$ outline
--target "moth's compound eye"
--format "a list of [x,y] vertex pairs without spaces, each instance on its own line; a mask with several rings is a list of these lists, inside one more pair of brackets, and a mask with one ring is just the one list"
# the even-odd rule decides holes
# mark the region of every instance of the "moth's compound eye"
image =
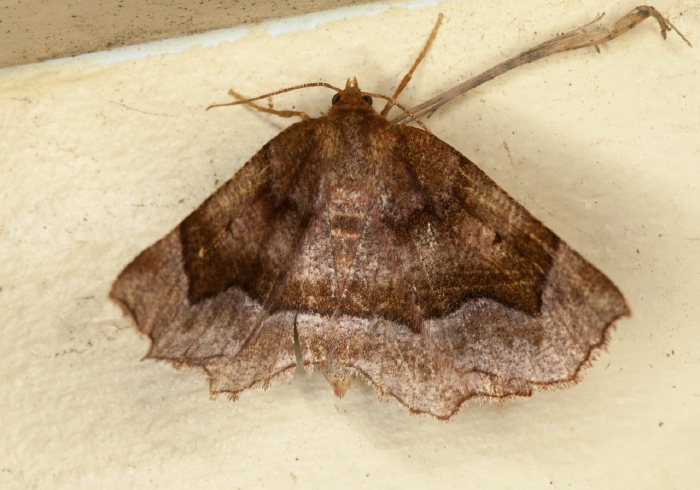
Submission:
[[363,101],[370,106],[372,106],[373,102],[372,96],[366,95],[362,97],[362,99]]
[[340,93],[336,93],[332,98],[332,105],[333,105],[337,104],[340,100],[341,99],[341,95]]

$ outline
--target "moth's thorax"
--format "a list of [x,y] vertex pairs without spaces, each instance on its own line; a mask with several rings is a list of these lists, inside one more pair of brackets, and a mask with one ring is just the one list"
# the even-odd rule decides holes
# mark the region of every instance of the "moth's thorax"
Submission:
[[349,113],[358,113],[371,114],[381,118],[376,112],[374,108],[361,100],[359,102],[353,99],[347,100],[349,101],[343,100],[342,102],[332,105],[329,110],[327,116],[336,116]]
[[332,114],[319,118],[318,132],[324,136],[316,140],[327,164],[333,166],[328,169],[340,183],[347,178],[357,181],[365,181],[365,185],[370,185],[377,170],[388,156],[393,139],[386,131],[393,125],[385,118],[374,111],[342,109]]

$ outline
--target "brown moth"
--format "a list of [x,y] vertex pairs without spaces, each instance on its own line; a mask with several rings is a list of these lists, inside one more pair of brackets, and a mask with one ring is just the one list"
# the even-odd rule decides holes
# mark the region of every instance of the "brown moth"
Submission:
[[296,367],[295,338],[305,367],[319,366],[340,398],[358,375],[384,395],[393,396],[412,411],[447,419],[468,399],[498,400],[531,394],[533,389],[566,386],[576,382],[599,348],[604,346],[613,322],[630,312],[621,293],[610,280],[528,212],[460,152],[423,129],[393,123],[372,108],[371,94],[362,92],[354,79],[338,90],[326,115],[316,118],[305,116],[263,146],[238,172],[165,237],[141,253],[121,272],[110,294],[153,341],[147,358],[206,370],[212,393],[228,393],[233,399],[250,386],[268,387],[273,380],[292,375]]

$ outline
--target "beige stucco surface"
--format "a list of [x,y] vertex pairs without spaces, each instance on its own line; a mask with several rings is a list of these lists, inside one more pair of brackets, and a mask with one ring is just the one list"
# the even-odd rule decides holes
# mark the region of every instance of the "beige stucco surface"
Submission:
[[[673,35],[663,42],[652,20],[607,46],[558,55],[512,72],[456,100],[426,121],[434,133],[464,153],[559,235],[612,278],[627,297],[634,316],[619,322],[608,347],[578,386],[503,404],[467,406],[448,423],[412,415],[395,401],[378,401],[372,390],[360,381],[339,401],[318,372],[245,394],[237,401],[210,400],[204,376],[150,361],[139,362],[148,345],[106,295],[115,276],[137,253],[170,230],[289,122],[238,107],[203,112],[210,103],[226,101],[228,87],[251,95],[317,79],[341,86],[348,76],[356,76],[365,90],[390,94],[419,51],[439,11],[447,17],[436,42],[402,99],[409,107],[554,34],[585,23],[604,10],[612,20],[635,6],[627,1],[442,2],[423,6],[400,3],[252,27],[230,42],[189,44],[186,40],[124,52],[120,61],[97,56],[0,71],[0,488],[638,488],[693,489],[700,478],[700,169],[700,52]],[[680,0],[656,3],[696,45],[700,45],[697,3]],[[319,114],[333,94],[319,88],[276,97],[275,106]]]

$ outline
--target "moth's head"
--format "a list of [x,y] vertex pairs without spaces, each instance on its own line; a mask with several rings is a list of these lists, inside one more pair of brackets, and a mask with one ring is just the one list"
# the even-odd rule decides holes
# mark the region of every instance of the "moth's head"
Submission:
[[362,92],[359,87],[356,78],[355,77],[347,80],[345,89],[338,91],[332,98],[331,105],[332,103],[331,112],[334,112],[340,110],[369,110],[374,111],[372,108],[372,97],[366,93]]

